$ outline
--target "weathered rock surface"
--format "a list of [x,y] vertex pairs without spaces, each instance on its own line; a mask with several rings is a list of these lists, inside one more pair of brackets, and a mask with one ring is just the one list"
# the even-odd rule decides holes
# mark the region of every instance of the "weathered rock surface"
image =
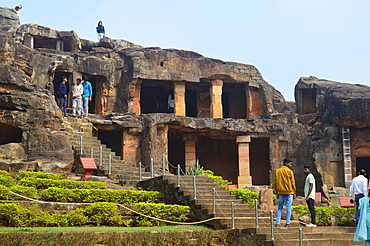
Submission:
[[5,25],[18,25],[18,18],[15,10],[10,8],[9,8],[4,7],[0,8],[0,26]]

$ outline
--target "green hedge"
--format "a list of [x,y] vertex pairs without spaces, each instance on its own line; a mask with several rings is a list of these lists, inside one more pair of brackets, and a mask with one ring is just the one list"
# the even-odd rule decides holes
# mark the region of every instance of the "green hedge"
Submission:
[[14,186],[16,184],[13,178],[9,176],[0,175],[0,185],[6,186],[9,187]]
[[[175,205],[157,204],[151,203],[139,203],[134,205],[134,209],[133,210],[138,212],[152,217],[170,221],[181,222],[187,221],[189,219],[188,216],[190,212],[190,207],[187,206]],[[133,221],[133,225],[138,226],[155,226],[164,225],[167,223],[156,220],[151,219],[144,216],[138,215],[132,212],[126,213],[135,217],[135,220]]]
[[[329,207],[315,207],[316,211],[316,223],[317,225],[326,226],[330,226],[332,222],[332,216],[333,218],[334,216],[338,223],[338,225],[346,225],[346,226],[350,225],[353,221],[354,214],[355,212],[355,208],[351,208]],[[310,214],[307,206],[299,205],[301,206],[292,206],[292,209],[294,212],[298,217],[303,216],[310,216]]]
[[0,185],[0,200],[11,200],[15,201],[20,200],[25,200],[20,197],[10,193],[9,191],[12,191],[16,193],[30,198],[37,199],[38,199],[38,194],[36,188],[32,187],[28,187],[17,185],[15,185],[11,187],[7,187],[3,185]]
[[5,176],[11,176],[10,173],[4,170],[0,170],[0,175]]
[[259,194],[251,191],[247,189],[233,189],[232,191],[231,189],[231,194],[237,196],[237,198],[242,199],[244,203],[253,205],[254,207],[255,199],[259,199]]
[[27,178],[41,178],[46,179],[59,180],[65,178],[65,174],[63,173],[56,174],[52,173],[37,172],[27,171],[19,171],[16,176],[17,179],[19,180]]
[[[54,214],[47,211],[41,211],[38,205],[32,205],[25,207],[18,204],[0,204],[0,226],[16,227],[31,226],[78,226],[90,224],[93,225],[145,226],[149,226],[161,224],[160,222],[135,214],[131,212],[127,213],[130,217],[128,218],[122,217],[117,207],[114,203],[100,202],[86,207],[85,209],[80,208],[72,211],[69,211],[65,214]],[[188,219],[187,215],[190,211],[189,206],[170,205],[143,203],[141,204],[137,204],[134,209],[144,214],[168,220],[177,221],[185,221]]]
[[162,202],[163,198],[162,193],[155,191],[148,191],[126,190],[120,190],[98,189],[75,189],[53,188],[49,188],[42,191],[40,195],[41,196],[41,200],[55,202],[75,202],[80,203],[107,202],[111,202],[123,204],[133,204],[141,202],[157,203]]
[[19,181],[19,184],[25,186],[31,187],[35,187],[37,189],[46,189],[52,187],[64,188],[73,189],[106,189],[107,187],[106,183],[104,182],[83,181],[63,180],[56,180],[40,178],[26,178]]

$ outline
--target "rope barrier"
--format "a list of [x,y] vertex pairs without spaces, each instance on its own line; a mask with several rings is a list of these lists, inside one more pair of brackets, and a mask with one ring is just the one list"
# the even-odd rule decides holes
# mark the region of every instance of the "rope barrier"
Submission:
[[[148,218],[159,221],[169,223],[181,225],[192,225],[204,223],[210,221],[217,219],[221,219],[224,217],[213,217],[205,220],[194,222],[179,222],[166,220],[146,215],[129,208],[121,204],[115,203],[116,205],[121,207],[129,211]],[[58,202],[47,202],[31,198],[18,194],[12,191],[8,191],[11,193],[15,195],[31,201],[42,203],[47,203],[62,204],[64,203]],[[76,204],[84,204],[82,203],[73,203]],[[90,203],[84,203],[87,204],[92,204]]]

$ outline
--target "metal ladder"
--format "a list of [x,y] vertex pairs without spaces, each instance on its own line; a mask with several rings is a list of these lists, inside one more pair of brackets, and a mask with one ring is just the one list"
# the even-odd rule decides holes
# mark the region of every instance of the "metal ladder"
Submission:
[[342,127],[342,131],[343,151],[343,157],[344,169],[344,173],[345,187],[348,188],[350,187],[352,179],[352,165],[351,160],[350,133],[349,127]]

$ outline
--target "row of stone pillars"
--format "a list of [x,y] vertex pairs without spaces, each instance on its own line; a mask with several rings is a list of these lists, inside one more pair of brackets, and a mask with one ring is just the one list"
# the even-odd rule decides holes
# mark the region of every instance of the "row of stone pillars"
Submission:
[[[223,80],[212,80],[211,83],[210,94],[211,100],[210,111],[210,118],[223,118],[222,94]],[[185,82],[174,82],[174,97],[175,105],[174,111],[175,115],[182,116],[186,116],[186,112],[185,93],[186,89]],[[132,103],[129,107],[133,113],[140,115],[141,114],[140,97],[142,79],[136,79],[131,83],[130,94],[132,98]]]
[[[249,148],[251,140],[251,136],[237,136],[236,141],[238,145],[238,168],[239,173],[237,181],[238,185],[238,188],[243,188],[247,186],[252,186],[252,178],[250,170],[250,161]],[[185,143],[185,170],[188,170],[192,163],[192,161],[196,160],[196,147],[197,135],[193,133],[183,134],[183,139]]]

